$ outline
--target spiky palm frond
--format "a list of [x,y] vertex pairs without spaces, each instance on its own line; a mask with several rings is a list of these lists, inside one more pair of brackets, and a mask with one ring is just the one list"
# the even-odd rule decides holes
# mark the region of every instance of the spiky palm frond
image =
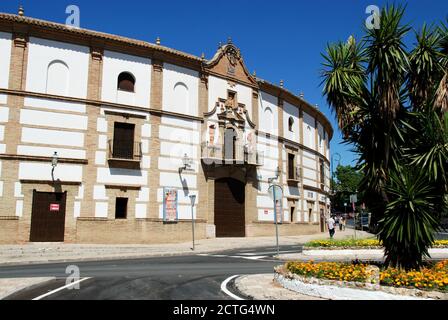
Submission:
[[395,267],[407,269],[417,269],[421,267],[423,262],[423,257],[429,257],[428,247],[431,247],[434,241],[434,234],[438,229],[439,225],[438,212],[434,204],[435,197],[433,186],[429,184],[423,171],[415,171],[410,167],[402,169],[400,172],[392,172],[390,176],[391,180],[387,190],[392,199],[387,206],[384,218],[379,221],[380,226],[379,239],[384,244],[385,248],[386,263]]
[[410,29],[409,26],[401,24],[404,13],[404,7],[399,7],[391,6],[382,9],[381,14],[381,27],[378,29],[366,29],[366,34],[365,38],[366,46],[366,54],[369,60],[367,72],[373,75],[373,84],[379,97],[378,104],[379,111],[383,120],[387,127],[396,117],[396,115],[401,107],[400,100],[400,92],[407,70],[409,70],[409,61],[403,39]]
[[351,130],[354,123],[353,119],[359,107],[358,103],[353,97],[363,97],[365,76],[364,69],[362,65],[363,60],[362,51],[362,47],[356,44],[352,37],[347,43],[339,43],[327,46],[326,54],[322,54],[324,59],[322,75],[324,86],[324,94],[326,95],[328,103],[336,114],[338,121],[338,125],[346,136]]
[[428,104],[425,103],[434,95],[435,84],[439,82],[444,70],[441,64],[441,60],[442,54],[439,50],[440,37],[438,32],[429,27],[425,24],[419,33],[416,34],[417,42],[415,48],[411,51],[409,60],[410,62],[410,69],[407,76],[407,85],[411,102],[415,110],[421,109]]
[[440,25],[438,29],[439,39],[439,45],[440,53],[442,54],[441,58],[440,63],[443,69],[442,76],[435,95],[435,100],[434,107],[444,113],[448,112],[448,18],[447,22]]

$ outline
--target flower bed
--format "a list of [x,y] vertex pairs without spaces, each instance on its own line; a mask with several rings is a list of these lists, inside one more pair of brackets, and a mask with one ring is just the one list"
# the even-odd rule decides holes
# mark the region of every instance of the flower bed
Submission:
[[448,292],[448,259],[430,267],[426,267],[419,271],[405,271],[389,268],[379,271],[379,278],[375,273],[375,269],[368,265],[364,264],[356,264],[332,262],[328,262],[314,263],[313,261],[307,262],[289,262],[285,264],[285,269],[293,274],[301,276],[322,279],[355,282],[369,283],[374,284],[377,280],[381,286],[385,286],[399,288],[409,288],[423,290]]
[[404,286],[407,287],[412,287],[425,290],[439,290],[443,292],[448,292],[448,260],[446,260],[436,264],[431,268],[423,268],[419,271],[410,271],[406,272],[394,268],[390,268],[380,272],[380,283],[383,285],[398,287]]
[[286,263],[286,269],[295,274],[296,274],[308,277],[322,278],[330,280],[355,281],[362,282],[366,282],[368,277],[372,276],[372,271],[367,271],[368,264],[354,264],[331,262],[326,262],[316,263],[312,262],[290,262]]
[[[353,239],[347,239],[345,240],[314,240],[309,242],[304,245],[304,249],[314,249],[318,248],[327,249],[360,249],[358,248],[367,249],[373,248],[376,249],[381,248],[380,242],[376,239],[361,239],[357,240]],[[436,240],[432,248],[448,248],[448,240]]]

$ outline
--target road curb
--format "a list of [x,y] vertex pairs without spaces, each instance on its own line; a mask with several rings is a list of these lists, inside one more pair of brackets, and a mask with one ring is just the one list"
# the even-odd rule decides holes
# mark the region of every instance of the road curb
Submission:
[[241,249],[248,249],[259,248],[260,246],[249,247],[243,246],[245,247],[239,247],[220,249],[206,250],[186,252],[170,253],[145,254],[141,255],[119,256],[94,257],[82,258],[56,259],[43,260],[8,262],[0,262],[0,267],[16,266],[37,265],[52,264],[61,263],[82,262],[86,262],[126,260],[135,260],[151,258],[164,257],[192,256],[200,254],[213,254],[222,252],[230,250]]
[[13,291],[6,294],[7,295],[0,296],[0,300],[4,300],[7,299],[7,298],[25,291],[32,290],[40,286],[42,286],[50,283],[56,280],[56,277],[46,277],[50,279],[42,280],[41,282],[35,283],[31,285],[15,290],[13,288]]

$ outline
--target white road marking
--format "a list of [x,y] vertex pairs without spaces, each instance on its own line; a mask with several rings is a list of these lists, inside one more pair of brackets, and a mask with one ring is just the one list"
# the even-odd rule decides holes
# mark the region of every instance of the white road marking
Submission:
[[256,260],[260,259],[267,258],[267,256],[253,256],[249,257],[243,257],[241,258],[252,260]]
[[244,300],[244,299],[237,296],[229,291],[226,286],[227,286],[228,282],[235,278],[239,276],[240,275],[236,275],[232,276],[223,281],[221,285],[221,290],[225,293],[232,298],[236,300]]
[[250,260],[269,261],[276,261],[274,260],[263,260],[261,259],[268,258],[270,257],[265,255],[259,256],[251,256],[235,255],[229,256],[231,255],[221,255],[203,254],[198,254],[198,256],[216,257],[221,258],[225,258],[244,259]]
[[31,300],[40,300],[53,294],[63,290],[67,288],[73,287],[73,286],[86,280],[90,279],[91,278],[88,277],[84,278],[69,284],[51,291],[47,293],[37,297]]
[[[277,251],[263,251],[263,252],[245,253],[240,253],[240,255],[250,256],[251,255],[258,255],[262,254],[264,255],[275,254],[273,253],[277,254]],[[285,253],[300,253],[296,250],[291,250],[287,251],[279,251],[280,254]]]

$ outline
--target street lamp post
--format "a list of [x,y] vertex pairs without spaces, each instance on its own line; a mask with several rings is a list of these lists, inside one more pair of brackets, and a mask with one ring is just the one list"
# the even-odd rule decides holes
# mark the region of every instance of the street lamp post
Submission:
[[273,200],[274,208],[274,218],[276,229],[276,238],[277,254],[278,257],[279,253],[279,235],[278,228],[277,209],[277,201],[282,201],[282,199],[277,199],[278,194],[276,193],[282,194],[282,190],[280,186],[276,184],[274,184],[274,181],[278,179],[280,175],[280,169],[278,166],[275,173],[275,177],[269,178],[268,177],[268,182],[270,186],[269,188],[271,191]]
[[[191,211],[192,231],[192,242],[193,246],[192,249],[194,252],[195,248],[195,244],[194,215],[194,207],[196,199],[196,195],[189,195],[189,196],[191,203]],[[192,166],[193,159],[189,158],[187,154],[184,154],[184,158],[183,156],[182,161],[183,166],[179,168],[179,174],[181,175],[183,171],[193,171]]]
[[196,197],[196,195],[190,195],[191,205],[191,213],[192,227],[192,231],[193,247],[192,249],[194,252],[195,248],[195,240],[194,223],[194,208]]
[[54,181],[54,171],[58,163],[58,156],[57,152],[54,152],[53,156],[52,157],[52,163],[51,161],[52,169],[51,174],[53,183]]
[[[330,187],[332,195],[334,196],[336,192],[334,189],[334,185],[332,185],[334,182],[334,157],[336,156],[338,157],[337,161],[339,165],[340,164],[341,156],[339,153],[334,153],[331,157],[331,162],[330,164],[331,168],[331,172]],[[330,217],[332,213],[331,211],[332,203],[330,203]]]
[[181,173],[185,170],[187,171],[191,171],[192,159],[187,156],[189,155],[185,154],[184,153],[184,157],[182,159],[183,167],[180,167],[179,169],[179,173]]

